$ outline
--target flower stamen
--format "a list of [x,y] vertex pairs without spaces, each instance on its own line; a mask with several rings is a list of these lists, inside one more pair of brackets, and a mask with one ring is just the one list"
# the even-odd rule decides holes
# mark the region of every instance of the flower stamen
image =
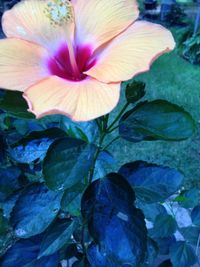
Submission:
[[[47,7],[45,8],[45,12],[46,16],[50,19],[52,25],[59,26],[63,26],[65,23],[70,24],[74,22],[74,16],[73,7],[69,0],[51,0],[47,3]],[[70,63],[74,73],[75,78],[79,78],[80,74],[79,68],[78,68],[73,44],[71,40],[70,34],[67,38],[67,43],[69,54]]]
[[52,24],[56,26],[61,26],[65,23],[70,23],[74,21],[74,17],[72,4],[67,0],[52,0],[47,3],[47,6],[44,11],[47,17],[50,19],[51,23]]

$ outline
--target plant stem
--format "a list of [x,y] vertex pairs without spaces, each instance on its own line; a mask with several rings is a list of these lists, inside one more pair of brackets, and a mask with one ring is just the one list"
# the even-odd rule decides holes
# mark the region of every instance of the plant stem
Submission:
[[95,120],[97,125],[100,132],[102,131],[102,127],[100,122],[99,124],[99,119],[97,119]]
[[96,162],[100,152],[101,152],[102,148],[102,146],[104,139],[106,135],[105,131],[104,133],[103,131],[100,136],[99,142],[96,150],[94,156],[94,158],[92,166],[90,170],[89,177],[88,182],[89,180],[89,184],[91,184],[93,178],[95,167]]
[[114,127],[108,131],[107,132],[107,133],[111,133],[112,132],[119,127],[118,125]]
[[106,150],[110,145],[120,138],[120,136],[118,136],[116,137],[109,142],[102,150]]
[[109,132],[110,134],[111,128],[113,131],[114,127],[113,129],[112,128],[115,124],[117,121],[118,123],[118,121],[122,115],[129,105],[130,103],[127,102],[123,107],[122,109],[111,124],[109,126],[107,129],[108,134]]
[[[129,104],[127,103],[122,109],[111,125],[108,128],[108,123],[109,115],[106,115],[102,117],[98,120],[97,118],[96,121],[96,122],[100,132],[99,141],[95,152],[93,161],[88,177],[87,181],[89,186],[92,182],[92,181],[94,174],[96,162],[100,153],[103,149],[102,146],[105,138],[109,131],[108,129],[111,129],[121,116],[128,106]],[[81,241],[81,245],[83,250],[83,254],[86,255],[86,249],[84,239],[85,228],[85,224],[83,222],[82,228]],[[113,142],[119,138],[119,136],[115,138],[104,147],[104,149],[111,145]],[[82,263],[86,266],[88,264]]]

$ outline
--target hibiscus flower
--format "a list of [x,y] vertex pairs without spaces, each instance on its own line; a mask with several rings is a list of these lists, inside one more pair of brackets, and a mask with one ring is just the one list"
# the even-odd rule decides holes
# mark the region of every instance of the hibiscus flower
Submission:
[[131,78],[139,73],[148,71],[151,64],[158,56],[173,49],[175,45],[174,40],[170,32],[160,25],[144,21],[136,21],[139,13],[136,0],[24,0],[17,4],[10,10],[4,13],[2,21],[3,30],[7,38],[0,41],[0,86],[5,89],[22,91],[24,97],[28,103],[30,112],[34,113],[37,118],[50,114],[64,114],[76,121],[86,121],[94,119],[108,113],[117,105],[120,95],[120,83]]

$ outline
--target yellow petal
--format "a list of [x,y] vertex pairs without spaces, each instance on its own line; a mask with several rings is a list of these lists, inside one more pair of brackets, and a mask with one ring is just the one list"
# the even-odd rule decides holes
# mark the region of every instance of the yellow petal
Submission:
[[[49,49],[54,50],[63,42],[74,34],[74,23],[73,19],[74,15],[71,3],[70,6],[69,13],[71,14],[71,18],[62,20],[57,14],[57,6],[53,7],[51,12],[48,3],[55,4],[56,0],[24,0],[15,5],[12,9],[5,12],[3,16],[2,23],[3,30],[6,36],[11,37],[18,38],[26,40],[37,43],[46,47]],[[58,22],[56,23],[55,18]],[[63,11],[67,11],[67,9]],[[61,1],[59,0],[58,3]]]
[[112,84],[106,84],[102,83],[90,78],[88,78],[79,82],[70,82],[55,76],[52,76],[27,89],[24,93],[24,97],[27,101],[29,105],[29,111],[35,114],[37,118],[43,117],[43,116],[51,114],[63,114],[71,118],[76,121],[86,121],[94,119],[103,115],[110,112],[117,104],[119,99],[120,91],[120,83]]
[[172,34],[166,29],[160,25],[142,21],[138,21],[133,24],[125,31],[114,39],[99,53],[97,63],[91,69],[86,72],[86,74],[95,78],[103,82],[114,82],[125,81],[142,72],[148,71],[153,61],[159,56],[164,53],[174,49],[175,43]]
[[5,89],[16,90],[22,91],[27,88],[31,85],[35,83],[48,76],[49,76],[49,72],[46,67],[46,61],[48,57],[48,54],[45,48],[40,47],[42,46],[25,41],[17,39],[6,39],[0,40],[0,87]]
[[71,0],[74,7],[75,18],[76,28],[76,34],[77,42],[80,43],[91,44],[93,50],[108,41],[128,27],[133,21],[137,19],[139,13],[136,0]]

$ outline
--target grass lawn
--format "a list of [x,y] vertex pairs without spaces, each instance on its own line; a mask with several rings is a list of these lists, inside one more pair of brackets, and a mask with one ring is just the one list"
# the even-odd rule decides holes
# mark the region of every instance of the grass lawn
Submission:
[[[200,67],[192,65],[183,59],[174,51],[159,58],[152,66],[150,71],[136,77],[135,79],[144,81],[146,84],[146,89],[147,93],[145,99],[165,99],[182,106],[192,114],[197,123],[197,132],[190,140],[178,142],[148,141],[135,144],[121,140],[115,142],[111,148],[113,154],[118,161],[118,168],[123,163],[141,159],[144,160],[177,168],[185,174],[185,185],[188,187],[196,187],[200,188],[200,118]],[[113,113],[115,114],[118,112],[125,101],[124,96],[124,90],[122,90],[121,102],[120,103]]]

